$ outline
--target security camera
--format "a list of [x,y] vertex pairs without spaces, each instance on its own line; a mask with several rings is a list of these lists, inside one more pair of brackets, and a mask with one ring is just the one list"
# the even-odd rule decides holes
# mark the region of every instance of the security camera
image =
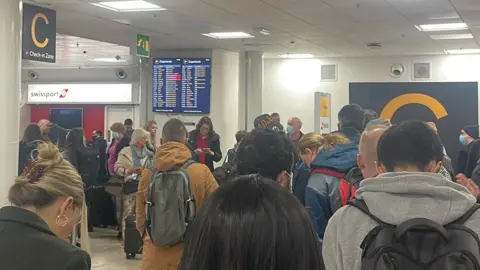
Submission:
[[117,71],[116,69],[116,74],[117,78],[122,79],[126,79],[127,77],[127,73],[122,69],[118,69]]
[[118,61],[121,60],[121,56],[117,55],[116,57],[115,55],[115,59]]
[[28,74],[29,78],[33,80],[37,80],[39,77],[38,73],[37,73],[34,71],[28,71]]
[[391,76],[396,77],[396,78],[400,77],[404,74],[405,70],[404,66],[401,64],[393,64],[390,68],[390,72]]

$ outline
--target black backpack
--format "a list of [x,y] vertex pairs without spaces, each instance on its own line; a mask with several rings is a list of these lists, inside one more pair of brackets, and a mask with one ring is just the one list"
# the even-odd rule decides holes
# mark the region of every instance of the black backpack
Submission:
[[358,209],[376,221],[379,225],[370,231],[361,244],[362,254],[361,270],[414,270],[421,269],[476,270],[480,269],[480,243],[478,235],[463,224],[480,208],[479,204],[474,205],[466,214],[450,224],[443,226],[431,220],[423,218],[416,218],[408,220],[397,226],[385,223],[371,214],[363,200],[354,199],[347,204]]
[[87,148],[82,151],[79,154],[78,167],[78,171],[80,175],[81,175],[86,187],[89,188],[93,186],[96,186],[100,183],[97,183],[97,178],[100,165],[100,159],[98,151],[94,148]]
[[221,166],[216,168],[213,173],[214,177],[219,185],[221,186],[229,182],[233,181],[237,175],[237,167],[236,162],[235,160],[226,162],[226,158]]

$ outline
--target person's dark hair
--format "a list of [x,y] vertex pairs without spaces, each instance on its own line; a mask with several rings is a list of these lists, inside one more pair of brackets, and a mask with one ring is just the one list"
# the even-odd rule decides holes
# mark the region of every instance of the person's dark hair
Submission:
[[270,115],[272,118],[275,117],[279,117],[280,116],[278,112],[275,112]]
[[338,120],[341,121],[342,125],[344,126],[351,127],[355,128],[359,130],[363,130],[365,122],[365,113],[363,109],[359,105],[355,104],[349,104],[351,105],[346,105],[339,111],[338,116]]
[[210,127],[209,131],[209,135],[211,135],[214,131],[214,129],[212,121],[210,117],[206,116],[205,116],[201,118],[196,125],[196,131],[199,132],[200,132],[201,127],[205,124],[206,124]]
[[235,135],[235,136],[237,143],[240,143],[244,137],[248,134],[248,132],[244,130],[240,130],[242,131],[238,131]]
[[284,171],[291,173],[291,172],[297,151],[293,142],[282,132],[276,132],[270,129],[258,128],[250,132],[240,143],[237,150],[237,170],[240,175],[255,174],[259,174],[264,177],[274,180],[276,180],[279,174]]
[[268,125],[272,120],[271,121],[271,116],[268,114],[263,114],[255,118],[254,123],[254,128],[262,128]]
[[32,123],[28,125],[24,132],[24,134],[22,138],[21,143],[26,143],[34,141],[45,141],[44,135],[43,137],[40,127],[39,128],[38,124]]
[[133,124],[133,120],[131,119],[127,119],[124,121],[124,125],[127,126],[132,126]]
[[270,269],[295,270],[301,269],[316,270],[324,269],[321,254],[321,247],[314,229],[306,210],[292,194],[274,182],[256,175],[249,175],[240,177],[217,190],[201,209],[187,233],[182,258],[178,270],[225,270]]
[[82,128],[72,128],[68,133],[66,137],[65,144],[66,147],[69,148],[79,151],[83,149],[84,147],[83,142],[83,138],[84,134]]
[[162,132],[162,138],[164,143],[170,142],[174,142],[185,143],[185,138],[187,138],[187,131],[185,126],[181,120],[175,118],[171,118],[171,119],[167,121],[163,127]]
[[395,125],[386,130],[380,139],[377,146],[378,160],[380,165],[383,165],[388,172],[393,172],[395,167],[410,166],[415,166],[419,171],[424,171],[429,163],[433,161],[438,162],[443,161],[443,147],[439,137],[427,124],[421,121],[407,121],[397,125]]
[[365,109],[364,111],[365,115],[364,125],[366,126],[367,124],[373,120],[379,119],[378,118],[378,114],[373,110],[369,109]]

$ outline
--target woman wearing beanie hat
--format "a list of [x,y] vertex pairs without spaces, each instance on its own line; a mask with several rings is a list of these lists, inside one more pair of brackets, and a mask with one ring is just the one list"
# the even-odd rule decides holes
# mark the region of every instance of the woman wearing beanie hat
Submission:
[[472,173],[476,166],[477,162],[480,158],[480,139],[479,141],[480,134],[479,129],[479,125],[468,125],[463,128],[460,135],[459,140],[461,144],[468,146],[468,155],[464,173],[468,178],[472,178]]

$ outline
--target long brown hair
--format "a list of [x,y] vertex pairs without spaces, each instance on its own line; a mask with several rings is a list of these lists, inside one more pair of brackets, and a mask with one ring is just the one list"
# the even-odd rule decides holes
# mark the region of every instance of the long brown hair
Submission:
[[45,137],[43,136],[40,127],[37,125],[39,124],[31,123],[26,128],[24,132],[24,134],[22,138],[21,143],[26,143],[34,141],[45,141]]
[[203,116],[199,121],[196,126],[196,131],[199,133],[202,126],[205,124],[209,125],[210,129],[209,130],[209,135],[211,135],[214,131],[214,129],[212,121],[210,117],[206,116]]

